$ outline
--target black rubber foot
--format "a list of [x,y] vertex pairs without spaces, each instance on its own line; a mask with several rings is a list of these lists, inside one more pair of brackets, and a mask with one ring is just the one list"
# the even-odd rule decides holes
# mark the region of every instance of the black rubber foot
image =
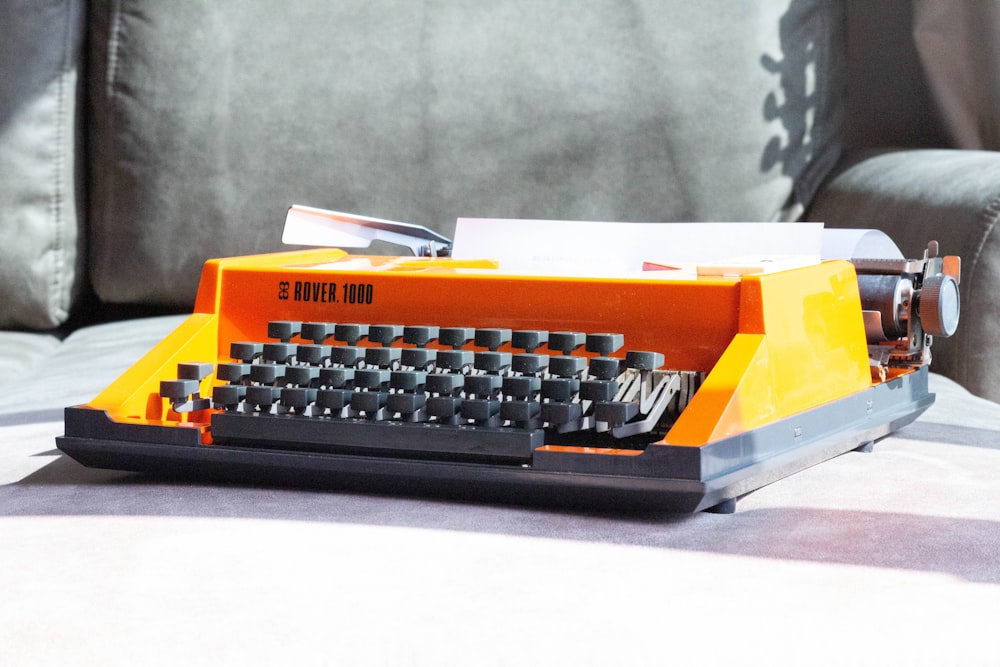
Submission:
[[705,512],[717,514],[731,514],[735,513],[736,507],[736,498],[731,498],[704,510]]

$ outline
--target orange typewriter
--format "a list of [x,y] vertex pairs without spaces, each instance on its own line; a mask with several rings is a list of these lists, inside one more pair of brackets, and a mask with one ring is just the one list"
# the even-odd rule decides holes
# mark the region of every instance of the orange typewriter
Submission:
[[[621,271],[593,270],[593,261],[566,273],[550,256],[533,267],[451,252],[450,241],[425,228],[294,206],[286,222],[286,241],[309,242],[332,233],[333,243],[351,247],[380,239],[409,244],[417,256],[366,256],[325,248],[208,261],[204,268],[193,315],[89,404],[68,408],[59,448],[84,465],[168,475],[376,491],[629,510],[733,511],[737,497],[823,460],[870,444],[915,419],[934,401],[927,385],[931,338],[953,334],[958,321],[959,258],[939,256],[934,242],[922,258],[833,259],[783,254],[731,261],[649,258]],[[532,227],[525,221],[509,221],[483,243],[490,249]],[[698,227],[718,239],[740,226],[673,225],[683,235]],[[653,246],[653,226],[640,230],[639,256]],[[780,239],[808,225],[776,225]],[[558,223],[555,234],[566,235],[583,223]],[[614,244],[598,244],[590,253],[615,253]],[[561,255],[578,254],[571,242]]]

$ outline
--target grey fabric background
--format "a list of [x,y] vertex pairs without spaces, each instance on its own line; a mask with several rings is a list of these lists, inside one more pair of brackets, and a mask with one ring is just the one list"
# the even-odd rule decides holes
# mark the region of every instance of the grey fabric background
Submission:
[[958,148],[1000,150],[1000,3],[983,1],[958,3],[945,0],[923,0],[914,4],[914,40],[935,101],[940,109],[952,145]]
[[922,3],[905,0],[847,0],[848,65],[847,69],[845,152],[876,147],[897,148],[946,147],[950,145],[922,67],[914,37],[914,12]]
[[457,216],[633,220],[783,219],[796,216],[840,154],[843,6],[839,3],[793,0],[748,3],[668,1],[592,2],[571,7],[554,0],[415,2],[223,2],[178,3],[91,2],[90,100],[92,279],[105,301],[190,303],[204,259],[277,248],[285,208],[294,202],[425,224],[449,234]]
[[83,258],[76,245],[82,238],[78,231],[76,177],[77,141],[77,57],[80,49],[82,4],[79,0],[11,0],[0,3],[0,191],[0,327],[22,326],[48,330],[66,319],[73,296],[79,287],[77,261]]

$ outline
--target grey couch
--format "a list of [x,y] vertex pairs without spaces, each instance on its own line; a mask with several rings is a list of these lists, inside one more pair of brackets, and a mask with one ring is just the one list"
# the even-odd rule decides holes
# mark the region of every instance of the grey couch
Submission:
[[[968,28],[994,19],[943,20],[967,9],[992,13],[992,3],[834,1],[544,0],[291,0],[14,0],[0,3],[0,537],[0,643],[5,664],[790,664],[996,664],[995,620],[1000,601],[1000,405],[968,392],[1000,400],[1000,363],[990,345],[997,324],[1000,253],[993,231],[1000,188],[996,109],[982,89],[964,96],[956,83],[993,80],[981,59],[965,60]],[[920,419],[865,453],[848,453],[740,498],[736,514],[683,516],[598,514],[325,490],[206,484],[83,467],[54,449],[64,406],[88,400],[181,321],[192,302],[201,264],[208,257],[279,249],[281,219],[292,202],[426,224],[449,234],[456,216],[631,220],[823,220],[833,226],[879,227],[914,255],[932,238],[964,260],[963,319],[957,337],[936,342],[931,387],[938,400]]]

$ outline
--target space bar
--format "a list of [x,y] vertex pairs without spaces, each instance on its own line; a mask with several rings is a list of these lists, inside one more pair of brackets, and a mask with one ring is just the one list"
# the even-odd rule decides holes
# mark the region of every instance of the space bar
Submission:
[[514,462],[529,462],[534,449],[544,444],[544,431],[540,429],[496,428],[350,419],[232,413],[223,412],[212,415],[211,429],[213,442],[218,445],[226,445],[346,453],[413,456],[425,454],[442,455],[464,459],[492,459]]

